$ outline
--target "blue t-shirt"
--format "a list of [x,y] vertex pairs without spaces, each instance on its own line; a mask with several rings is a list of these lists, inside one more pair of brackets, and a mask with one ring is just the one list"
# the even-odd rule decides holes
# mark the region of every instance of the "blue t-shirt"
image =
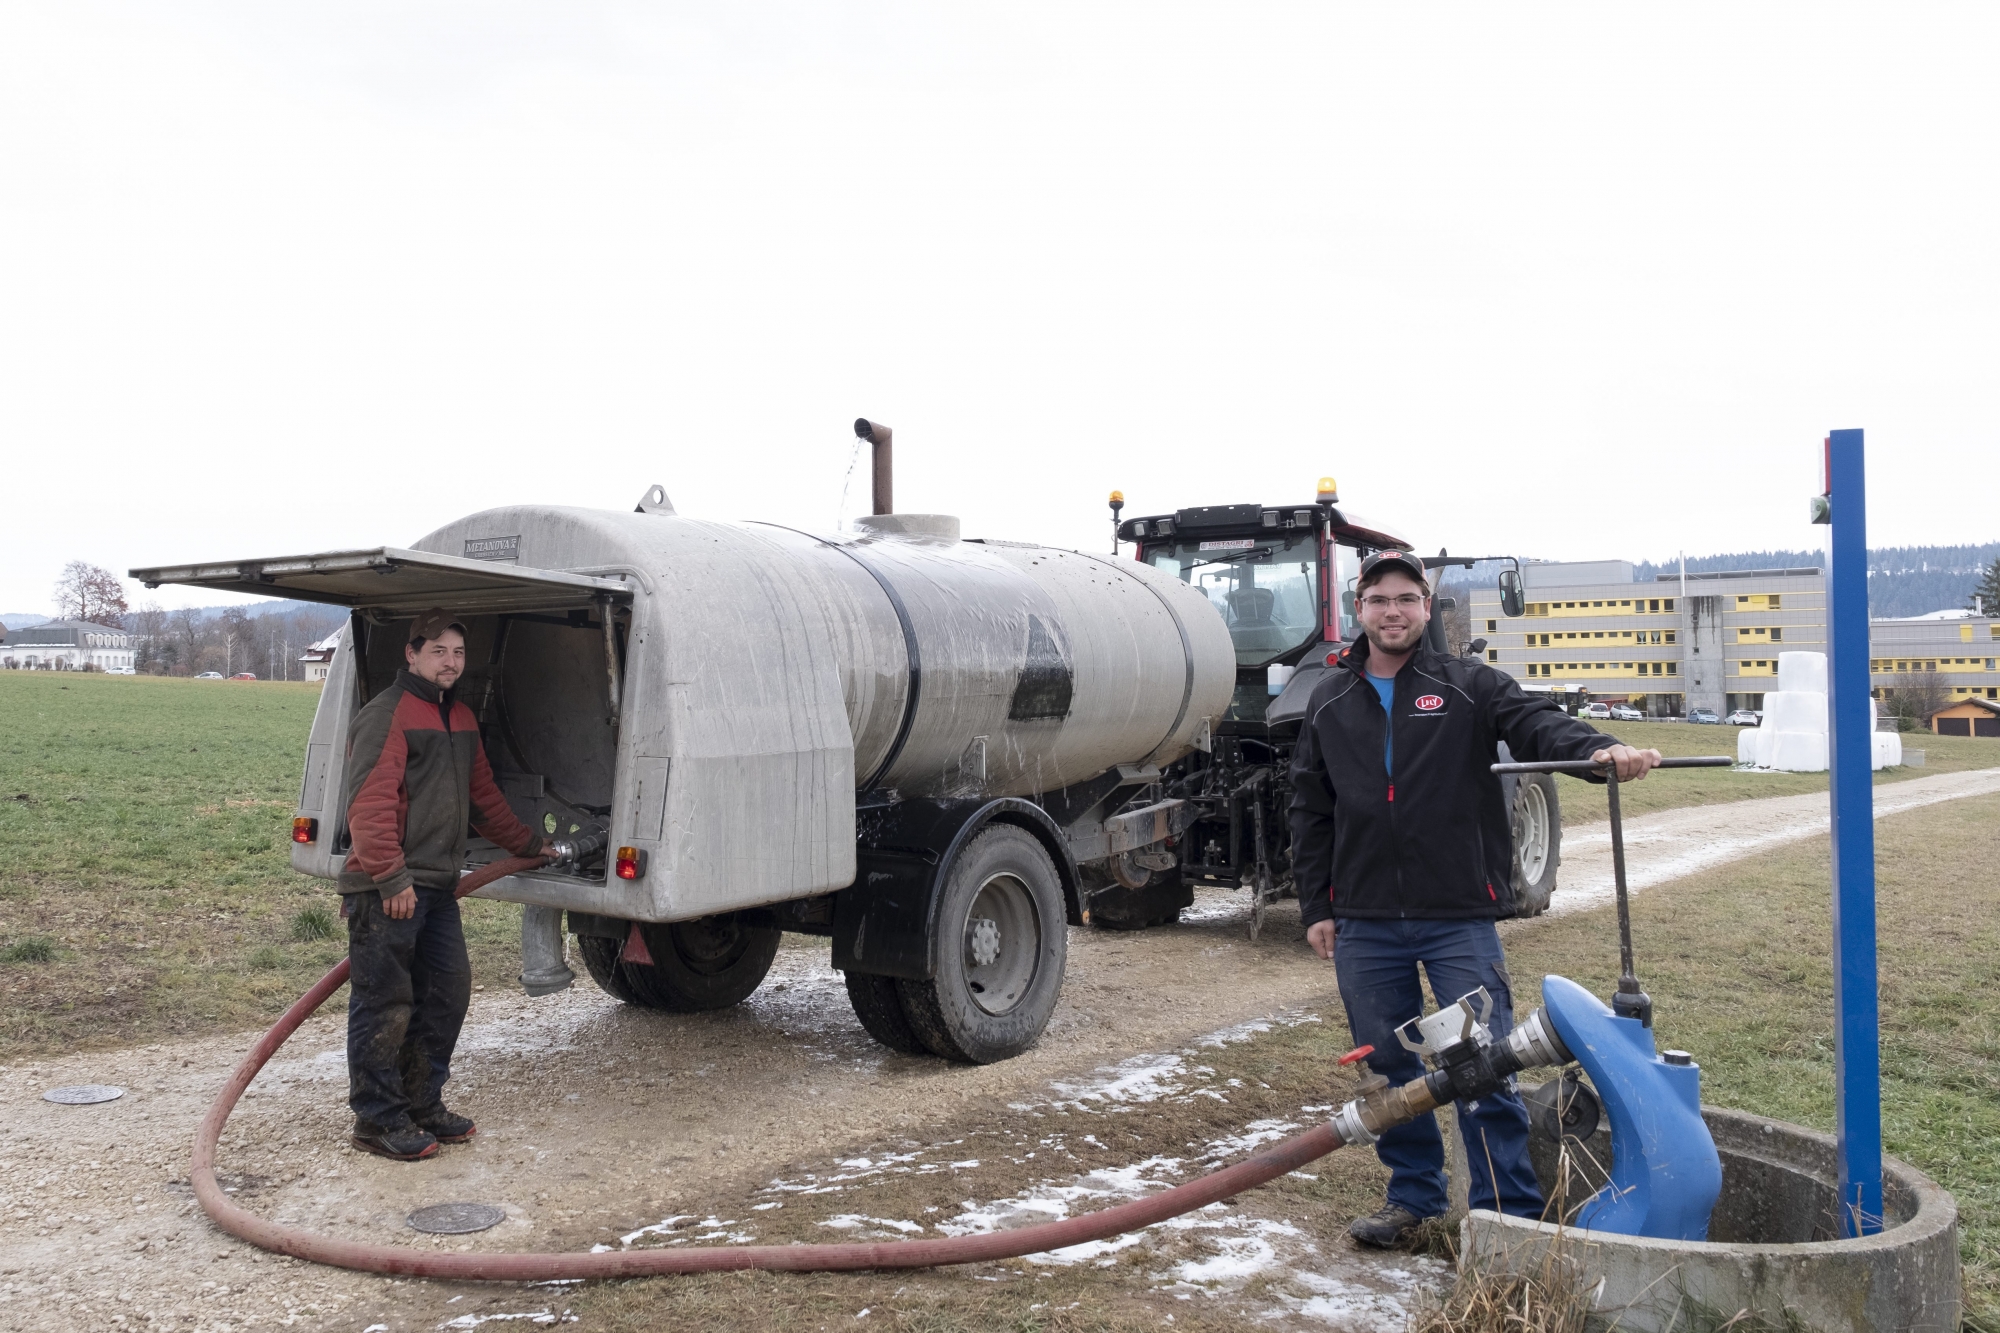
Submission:
[[1373,687],[1381,700],[1385,715],[1385,771],[1393,777],[1393,697],[1395,685],[1395,677],[1383,678],[1367,673],[1365,677]]

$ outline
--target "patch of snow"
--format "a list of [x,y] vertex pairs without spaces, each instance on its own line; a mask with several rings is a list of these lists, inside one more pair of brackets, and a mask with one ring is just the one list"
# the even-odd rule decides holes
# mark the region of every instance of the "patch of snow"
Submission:
[[1128,1058],[1113,1066],[1102,1067],[1084,1080],[1051,1082],[1051,1088],[1060,1095],[1056,1105],[1073,1105],[1081,1110],[1088,1101],[1103,1104],[1147,1103],[1184,1090],[1180,1080],[1188,1071],[1182,1056],[1171,1054],[1146,1054]]
[[[699,1222],[693,1222],[694,1214],[672,1216],[620,1237],[621,1247],[630,1247],[635,1241],[650,1235],[667,1236],[670,1244],[684,1244],[691,1240],[709,1241],[726,1240],[731,1243],[748,1243],[755,1239],[753,1232],[738,1232],[727,1229],[740,1224],[733,1220],[721,1220],[711,1215]],[[694,1224],[682,1230],[681,1224],[690,1222]]]
[[1278,1142],[1300,1129],[1300,1125],[1287,1121],[1266,1119],[1253,1121],[1244,1126],[1244,1132],[1211,1141],[1201,1156],[1201,1160],[1219,1159],[1247,1152],[1265,1144]]
[[[460,1316],[437,1325],[437,1329],[475,1329],[488,1322],[522,1320],[533,1324],[546,1326],[561,1323],[577,1322],[578,1316],[566,1310],[558,1314],[550,1309],[537,1312],[470,1314]],[[386,1325],[376,1326],[386,1329]]]
[[823,1221],[816,1225],[837,1229],[852,1230],[868,1227],[909,1234],[922,1232],[926,1229],[920,1224],[911,1221],[874,1218],[859,1214],[842,1214]]

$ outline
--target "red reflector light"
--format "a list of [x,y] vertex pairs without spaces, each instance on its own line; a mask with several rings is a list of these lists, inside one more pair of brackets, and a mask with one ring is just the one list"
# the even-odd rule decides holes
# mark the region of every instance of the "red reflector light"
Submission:
[[301,844],[311,844],[316,842],[318,819],[309,817],[295,817],[292,823],[292,841]]
[[617,877],[626,880],[635,880],[641,878],[645,872],[647,857],[646,850],[630,847],[619,847],[617,851],[614,870]]

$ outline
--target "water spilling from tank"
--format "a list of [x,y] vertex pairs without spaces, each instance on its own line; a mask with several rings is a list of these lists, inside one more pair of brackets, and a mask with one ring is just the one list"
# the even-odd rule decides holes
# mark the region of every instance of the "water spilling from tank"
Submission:
[[851,439],[850,461],[845,475],[839,503],[834,522],[835,530],[842,533],[855,531],[854,519],[862,515],[852,502],[853,482],[864,449],[869,442],[857,436]]

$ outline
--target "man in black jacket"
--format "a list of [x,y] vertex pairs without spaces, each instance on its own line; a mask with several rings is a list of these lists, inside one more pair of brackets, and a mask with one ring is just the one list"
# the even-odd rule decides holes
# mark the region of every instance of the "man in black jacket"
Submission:
[[[1511,677],[1480,662],[1439,656],[1421,646],[1431,598],[1420,561],[1403,552],[1383,551],[1366,558],[1356,585],[1364,637],[1314,689],[1292,765],[1294,866],[1308,942],[1322,959],[1333,960],[1354,1043],[1375,1047],[1368,1063],[1395,1083],[1419,1076],[1422,1064],[1396,1041],[1395,1028],[1423,1011],[1420,963],[1440,1007],[1483,985],[1494,998],[1490,1023],[1496,1041],[1511,1029],[1512,988],[1494,922],[1515,912],[1510,825],[1499,778],[1489,770],[1503,739],[1517,760],[1593,759],[1615,765],[1621,781],[1638,780],[1661,760],[1657,751],[1632,749],[1559,711],[1551,699],[1527,695]],[[1544,1206],[1527,1154],[1528,1114],[1510,1085],[1506,1092],[1456,1106],[1469,1169],[1470,1205],[1533,1218]],[[1351,1224],[1350,1233],[1363,1244],[1390,1245],[1417,1223],[1446,1211],[1443,1145],[1434,1117],[1428,1115],[1383,1134],[1376,1150],[1391,1174],[1384,1208]]]

